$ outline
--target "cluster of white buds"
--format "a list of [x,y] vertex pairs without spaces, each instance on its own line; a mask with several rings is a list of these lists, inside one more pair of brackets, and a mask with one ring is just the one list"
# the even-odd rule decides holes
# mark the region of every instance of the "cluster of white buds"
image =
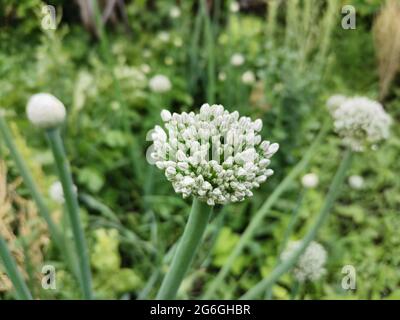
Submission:
[[66,116],[66,111],[65,107],[61,101],[54,96],[50,94],[46,93],[39,93],[34,95],[29,99],[26,110],[28,118],[32,124],[40,128],[45,129],[49,129],[57,127],[62,124],[65,120]]
[[[386,113],[381,104],[365,97],[355,97],[351,98],[346,98],[336,106],[331,108],[334,121],[334,129],[342,139],[344,145],[348,146],[354,151],[363,151],[366,147],[374,145],[389,137],[389,129],[392,121],[390,116]],[[336,105],[331,102],[331,106]],[[337,99],[335,100],[339,101],[342,99]]]
[[[62,185],[60,181],[56,181],[50,186],[49,191],[50,198],[54,201],[59,204],[64,204],[65,201],[63,189]],[[78,191],[78,190],[76,186],[74,184],[73,186],[73,190],[76,195]]]
[[194,112],[177,114],[164,110],[160,114],[165,124],[166,132],[161,126],[156,126],[151,136],[153,143],[151,157],[159,169],[164,170],[168,180],[172,182],[175,191],[185,197],[194,196],[210,205],[241,201],[253,195],[252,189],[258,187],[274,172],[268,168],[272,156],[279,148],[278,144],[262,140],[259,134],[262,128],[262,121],[258,119],[254,121],[247,117],[240,117],[237,111],[230,113],[221,105],[212,105],[204,104],[200,109],[200,113],[196,114]]
[[[326,272],[324,267],[327,259],[327,253],[323,246],[318,243],[313,241],[310,244],[299,258],[293,270],[293,274],[297,281],[302,282],[307,281],[305,280],[315,281],[319,280]],[[285,260],[289,259],[292,254],[298,249],[301,244],[301,241],[294,241],[289,244],[287,248],[281,255],[281,260]]]
[[167,92],[167,91],[171,90],[172,86],[170,81],[169,78],[163,75],[155,75],[150,79],[149,84],[150,89],[154,92],[161,93]]

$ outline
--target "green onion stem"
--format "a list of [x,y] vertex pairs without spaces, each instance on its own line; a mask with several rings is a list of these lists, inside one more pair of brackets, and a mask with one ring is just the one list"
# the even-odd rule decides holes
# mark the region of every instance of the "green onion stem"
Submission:
[[189,218],[183,234],[180,240],[171,265],[168,272],[163,281],[157,296],[157,300],[170,300],[174,299],[182,281],[192,261],[201,242],[205,230],[212,212],[212,208],[205,203],[198,200],[199,199],[194,198]]
[[66,206],[73,234],[80,267],[81,279],[81,284],[84,296],[87,299],[93,299],[91,280],[91,273],[87,247],[83,229],[81,223],[79,208],[77,197],[73,184],[72,177],[61,137],[59,128],[46,130],[47,137],[55,159],[55,162],[58,173],[63,189]]

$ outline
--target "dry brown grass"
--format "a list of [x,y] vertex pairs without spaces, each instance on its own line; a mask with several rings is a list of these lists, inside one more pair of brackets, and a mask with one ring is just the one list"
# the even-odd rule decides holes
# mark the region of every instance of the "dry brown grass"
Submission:
[[393,80],[400,67],[400,0],[387,0],[380,13],[375,19],[373,29],[374,39],[379,68],[380,86],[380,100],[383,100],[387,95]]
[[[7,169],[4,161],[0,161],[0,234],[7,242],[12,253],[16,259],[17,263],[25,277],[27,277],[25,270],[26,263],[29,258],[30,264],[39,268],[43,263],[43,251],[49,241],[48,233],[45,225],[39,217],[35,206],[31,201],[19,196],[16,190],[21,183],[21,178],[11,183],[7,181]],[[12,285],[6,275],[0,269],[0,291],[7,291],[11,289]],[[22,249],[21,242],[22,238],[26,244],[26,250]],[[36,269],[35,277],[39,280],[40,273]],[[36,283],[40,284],[40,280]]]

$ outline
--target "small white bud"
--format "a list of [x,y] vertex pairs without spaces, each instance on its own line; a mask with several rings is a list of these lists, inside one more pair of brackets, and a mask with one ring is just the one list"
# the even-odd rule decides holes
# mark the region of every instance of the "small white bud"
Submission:
[[348,182],[351,188],[355,189],[356,190],[362,189],[364,185],[364,180],[362,176],[357,175],[353,175],[349,177]]
[[229,8],[232,13],[237,13],[239,11],[240,7],[238,2],[237,1],[233,1],[233,3],[232,1]]
[[65,107],[61,101],[51,94],[45,93],[34,94],[29,100],[26,109],[28,118],[32,124],[40,128],[47,129],[54,128],[60,125],[65,121],[66,115],[66,111]]
[[244,72],[242,75],[242,82],[247,85],[253,84],[255,81],[255,76],[253,72],[249,70],[249,71]]
[[262,128],[263,124],[261,119],[258,119],[254,121],[253,126],[253,127],[256,132],[260,132]]
[[[50,198],[54,201],[59,204],[64,204],[65,201],[63,189],[62,185],[60,181],[56,181],[58,182],[54,182],[50,187],[49,192]],[[76,195],[78,190],[77,188],[74,184],[73,186],[73,190]]]
[[243,65],[243,64],[245,61],[245,59],[243,55],[239,53],[235,53],[234,56],[233,54],[230,61],[233,66],[239,66]]
[[169,14],[171,18],[175,19],[180,17],[181,15],[181,10],[177,7],[175,6],[171,8]]
[[167,122],[171,120],[172,116],[170,112],[171,111],[169,111],[165,109],[164,108],[161,112],[161,117],[164,122]]
[[161,93],[163,93],[171,90],[172,86],[171,82],[170,82],[169,78],[163,75],[155,75],[150,79],[149,84],[150,89],[154,92]]
[[315,188],[318,186],[319,182],[319,176],[314,173],[310,173],[306,174],[302,177],[301,182],[304,188]]

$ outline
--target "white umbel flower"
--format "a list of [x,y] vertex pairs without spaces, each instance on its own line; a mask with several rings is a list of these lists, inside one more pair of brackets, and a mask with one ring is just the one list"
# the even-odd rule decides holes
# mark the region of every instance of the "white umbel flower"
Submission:
[[262,140],[259,134],[262,128],[262,121],[258,119],[254,121],[247,117],[240,117],[237,111],[230,113],[221,105],[212,105],[204,104],[200,109],[200,113],[196,114],[194,112],[177,114],[163,110],[161,114],[166,130],[157,125],[151,135],[153,142],[153,151],[150,155],[158,168],[165,171],[165,175],[172,184],[175,191],[185,197],[194,196],[210,205],[241,201],[253,195],[252,189],[258,187],[274,172],[269,168],[270,159],[279,148],[278,144]]
[[66,115],[66,111],[65,107],[61,101],[54,96],[50,94],[46,93],[39,93],[34,95],[29,99],[26,110],[28,118],[32,124],[40,128],[47,129],[54,128],[60,125],[65,121]]
[[243,65],[243,64],[245,61],[245,59],[243,55],[239,53],[236,53],[232,55],[230,61],[233,66],[239,66]]
[[318,186],[319,182],[319,178],[317,174],[313,173],[309,173],[307,174],[306,174],[302,177],[301,182],[304,188],[310,189],[311,188],[315,188]]
[[[56,181],[50,186],[49,193],[51,199],[57,203],[62,204],[64,204],[65,201],[63,189],[62,185],[60,181]],[[75,193],[77,193],[78,190],[76,186],[74,184],[73,188]]]
[[170,81],[169,78],[163,75],[155,75],[150,79],[149,84],[150,89],[154,92],[161,93],[167,92],[167,91],[171,90],[172,86]]
[[386,113],[381,104],[377,102],[364,97],[347,98],[336,110],[333,114],[334,124],[334,129],[342,139],[343,143],[354,151],[363,151],[367,146],[371,146],[380,142],[388,138],[390,126],[392,121],[390,116]]
[[343,103],[346,101],[347,97],[343,95],[337,94],[335,95],[331,95],[333,96],[329,97],[326,103],[326,105],[328,109],[329,112],[333,115],[333,114],[341,105]]
[[[310,244],[299,258],[293,270],[293,274],[296,279],[300,282],[305,282],[306,280],[315,281],[319,280],[326,272],[326,269],[324,268],[327,258],[327,253],[323,246],[313,240]],[[301,241],[294,241],[289,244],[287,248],[281,255],[281,260],[286,260],[298,249],[301,244]]]
[[362,176],[357,175],[353,175],[349,177],[348,182],[351,188],[355,189],[356,190],[362,189],[364,185],[364,180]]
[[250,70],[247,71],[243,73],[241,78],[243,83],[249,85],[254,83],[255,81],[255,74]]

